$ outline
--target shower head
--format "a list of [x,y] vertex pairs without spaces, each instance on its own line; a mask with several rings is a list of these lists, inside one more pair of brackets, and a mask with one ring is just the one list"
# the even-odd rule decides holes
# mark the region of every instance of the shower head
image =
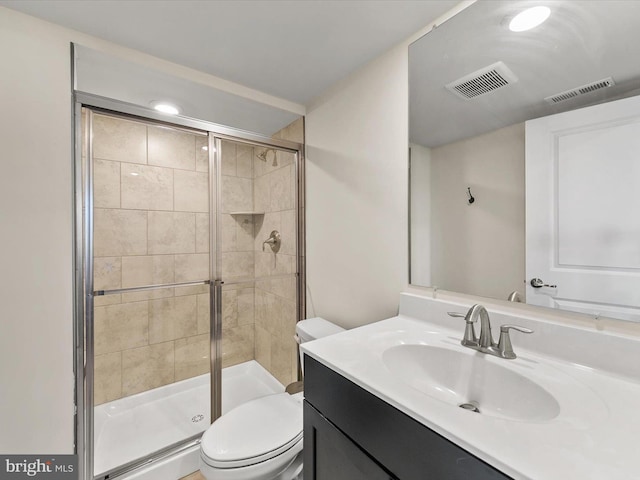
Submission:
[[267,157],[269,152],[273,152],[273,161],[272,166],[277,166],[277,153],[275,149],[270,149],[270,148],[264,150],[260,153],[256,155],[256,157],[263,161],[267,162]]

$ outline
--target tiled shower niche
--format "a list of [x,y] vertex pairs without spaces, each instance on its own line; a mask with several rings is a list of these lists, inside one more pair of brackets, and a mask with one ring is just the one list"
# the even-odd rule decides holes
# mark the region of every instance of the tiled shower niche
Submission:
[[[93,114],[94,219],[94,290],[110,290],[151,285],[207,280],[209,276],[209,185],[207,137],[188,132],[113,117]],[[293,335],[296,321],[295,170],[292,154],[272,151],[266,162],[257,157],[261,150],[248,145],[224,141],[221,152],[222,166],[221,241],[220,252],[223,277],[228,283],[223,289],[223,317],[222,368],[255,359],[285,385],[297,379],[296,350]],[[206,373],[209,369],[209,286],[201,285],[94,297],[95,355],[94,395],[96,405]],[[268,247],[262,253],[262,242],[273,229],[280,230],[283,239],[281,251],[274,255]],[[293,124],[280,132],[302,130]],[[259,211],[265,214],[235,214]]]

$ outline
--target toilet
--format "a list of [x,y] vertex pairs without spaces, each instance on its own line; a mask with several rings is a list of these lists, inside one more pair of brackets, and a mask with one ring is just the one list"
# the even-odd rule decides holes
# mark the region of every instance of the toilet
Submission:
[[[303,392],[292,395],[284,393],[268,395],[245,403],[233,409],[216,420],[202,436],[200,448],[200,471],[207,480],[302,480],[303,416]],[[317,317],[298,322],[296,326],[296,341],[302,343],[344,331],[344,329],[321,318]]]

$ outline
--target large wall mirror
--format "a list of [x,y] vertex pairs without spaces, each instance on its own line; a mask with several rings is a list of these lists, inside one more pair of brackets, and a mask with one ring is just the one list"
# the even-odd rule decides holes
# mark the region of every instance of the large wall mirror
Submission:
[[[532,1],[478,1],[412,44],[409,49],[410,123],[410,225],[411,283],[469,294],[544,306],[640,322],[640,61],[640,2],[607,0],[530,2]],[[526,9],[545,6],[534,11],[548,18],[534,28],[519,31],[511,21]]]

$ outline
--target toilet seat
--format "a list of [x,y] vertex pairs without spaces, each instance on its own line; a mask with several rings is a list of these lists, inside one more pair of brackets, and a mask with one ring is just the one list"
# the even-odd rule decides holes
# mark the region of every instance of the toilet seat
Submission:
[[292,449],[296,451],[300,451],[303,436],[302,397],[282,393],[262,397],[243,404],[230,411],[218,419],[204,434],[201,441],[201,458],[207,465],[219,469],[226,469],[250,466],[274,458]]

